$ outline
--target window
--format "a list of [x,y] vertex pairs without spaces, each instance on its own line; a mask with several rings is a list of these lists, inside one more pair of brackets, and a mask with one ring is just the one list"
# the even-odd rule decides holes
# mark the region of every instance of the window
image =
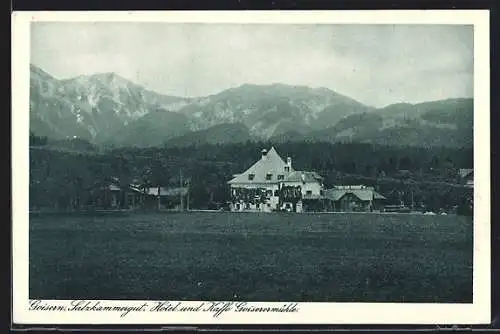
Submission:
[[248,174],[248,180],[253,180],[255,176],[255,174]]
[[279,191],[277,190],[274,191],[274,196],[279,196]]
[[280,180],[284,180],[284,176],[285,175],[281,174],[279,175],[278,175],[277,179]]
[[266,180],[271,180],[272,179],[272,175],[273,174],[269,173],[267,174],[266,175]]
[[312,195],[312,191],[311,190],[307,190],[306,193],[306,195]]
[[285,172],[289,172],[290,171],[290,167],[289,166],[285,166],[284,170],[285,168]]

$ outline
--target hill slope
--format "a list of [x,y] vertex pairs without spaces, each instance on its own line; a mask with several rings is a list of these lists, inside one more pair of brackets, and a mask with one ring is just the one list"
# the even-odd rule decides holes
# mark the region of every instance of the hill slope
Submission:
[[165,143],[166,147],[171,147],[175,146],[179,147],[188,146],[199,146],[207,144],[225,144],[245,142],[253,139],[249,132],[248,128],[244,125],[239,123],[230,123],[228,124],[221,124],[202,130],[191,132],[184,135],[173,138]]
[[325,88],[311,88],[304,86],[290,86],[282,84],[264,85],[252,85],[247,84],[223,91],[218,94],[201,99],[190,104],[179,111],[191,117],[191,129],[196,130],[207,128],[218,124],[231,123],[241,123],[248,127],[253,136],[266,139],[293,129],[303,133],[313,130],[321,129],[335,124],[343,116],[369,111],[373,109],[347,97]]
[[430,146],[473,147],[473,99],[451,99],[439,101],[428,102],[417,104],[401,104],[393,105],[372,112],[349,116],[343,119],[336,125],[327,129],[310,133],[305,137],[309,140],[320,141],[346,141],[374,143],[388,145],[421,146]]
[[114,73],[108,73],[77,77],[72,79],[58,80],[35,66],[31,65],[30,70],[30,122],[31,130],[37,134],[57,138],[69,138],[78,137],[95,142],[102,142],[113,138],[114,134],[125,126],[161,108],[173,110],[182,106],[190,100],[181,98],[163,95],[150,91],[123,78]]
[[164,95],[148,90],[114,73],[105,73],[59,80],[32,64],[30,82],[30,128],[35,134],[56,139],[81,138],[95,144],[107,144],[144,147],[161,145],[167,141],[173,145],[186,145],[190,143],[228,143],[248,140],[295,141],[362,142],[392,145],[433,146],[472,146],[473,136],[473,99],[453,99],[415,104],[398,103],[379,109],[372,108],[326,88],[312,88],[304,86],[291,86],[282,84],[260,85],[247,84],[205,97],[186,98]]

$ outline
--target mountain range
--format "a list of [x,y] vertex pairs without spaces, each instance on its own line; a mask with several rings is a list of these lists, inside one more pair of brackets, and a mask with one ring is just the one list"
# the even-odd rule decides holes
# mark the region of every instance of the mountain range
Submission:
[[165,95],[149,90],[114,73],[104,73],[59,80],[34,65],[30,65],[30,131],[37,135],[55,139],[79,138],[97,145],[110,144],[117,146],[179,146],[212,143],[230,143],[251,140],[267,140],[275,142],[290,141],[364,142],[391,145],[473,147],[473,98],[451,99],[414,104],[400,103],[381,108],[374,108],[326,88],[313,88],[305,86],[292,86],[278,83],[269,85],[256,85],[246,84],[209,96],[190,98]]

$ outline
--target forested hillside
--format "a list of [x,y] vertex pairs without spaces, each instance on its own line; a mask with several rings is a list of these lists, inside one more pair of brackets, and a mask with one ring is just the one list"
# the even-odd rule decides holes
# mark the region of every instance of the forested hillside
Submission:
[[70,145],[66,142],[61,142],[56,146],[39,137],[33,135],[31,139],[30,160],[30,207],[35,208],[75,208],[83,205],[95,188],[117,177],[123,185],[133,182],[146,183],[151,185],[178,186],[180,171],[190,182],[191,208],[207,208],[225,203],[229,194],[226,182],[236,173],[242,172],[259,158],[261,149],[273,145],[284,159],[288,156],[292,158],[294,168],[298,170],[315,170],[323,176],[327,187],[342,184],[363,184],[375,187],[388,198],[388,203],[414,202],[435,210],[460,205],[471,194],[471,190],[460,186],[458,168],[473,168],[473,149],[396,147],[356,143],[345,144],[293,142],[278,143],[249,141],[235,144],[206,144],[197,146],[144,148],[124,148],[109,150],[94,150],[81,143]]

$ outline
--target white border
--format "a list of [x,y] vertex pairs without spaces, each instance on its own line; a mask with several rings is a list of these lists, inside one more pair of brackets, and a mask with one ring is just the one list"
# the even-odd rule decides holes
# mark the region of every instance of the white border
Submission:
[[[269,324],[477,324],[490,323],[490,203],[489,64],[489,11],[454,10],[432,11],[418,11],[263,11],[159,12],[13,12],[12,19],[12,151],[13,226],[13,322],[20,324],[165,324],[250,324],[254,323]],[[34,312],[28,310],[28,222],[29,158],[28,144],[29,122],[29,83],[30,21],[79,21],[136,22],[245,23],[344,24],[348,23],[367,24],[474,24],[474,166],[475,170],[474,251],[474,263],[473,304],[324,303],[301,303],[299,313],[232,313],[216,318],[210,313],[132,313],[125,317],[109,312]],[[108,303],[124,304],[116,300]]]

